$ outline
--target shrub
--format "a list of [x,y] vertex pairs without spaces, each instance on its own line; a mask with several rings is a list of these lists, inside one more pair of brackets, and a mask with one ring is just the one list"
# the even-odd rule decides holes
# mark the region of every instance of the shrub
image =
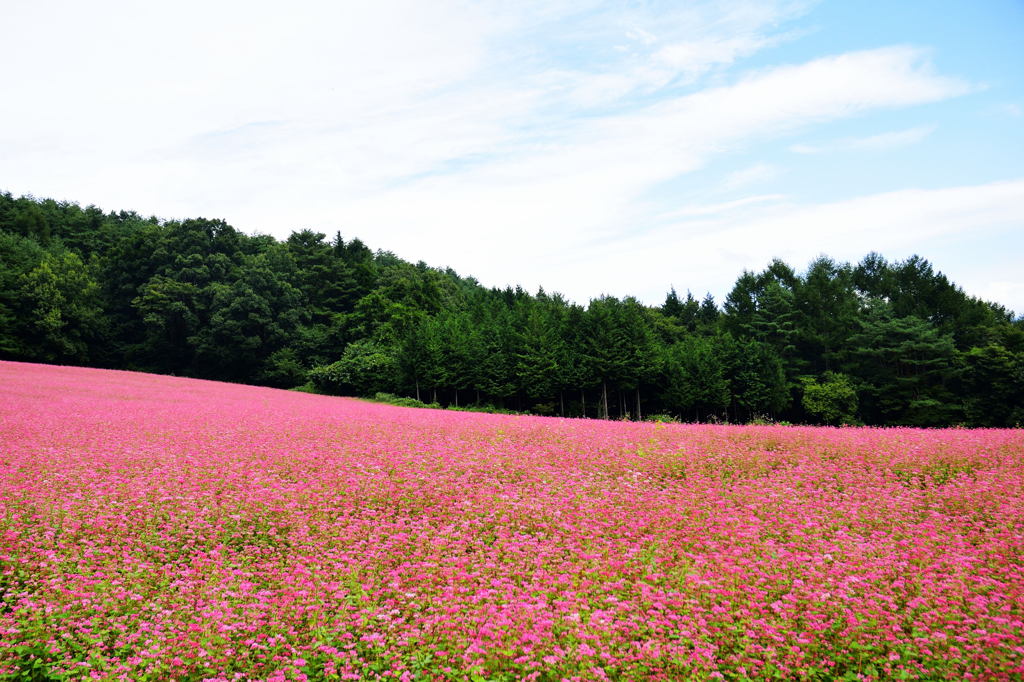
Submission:
[[308,377],[311,383],[321,392],[347,395],[368,396],[391,389],[397,384],[399,371],[398,362],[390,348],[369,340],[360,340],[348,345],[341,359],[329,365],[316,367],[309,371]]
[[803,391],[802,404],[807,413],[826,424],[834,425],[855,423],[858,403],[856,391],[847,376],[839,373],[825,372],[820,381],[810,377],[802,377]]
[[426,403],[410,397],[397,396],[393,394],[385,392],[376,392],[372,399],[373,401],[398,406],[420,408],[430,408],[437,409],[441,407],[438,403]]

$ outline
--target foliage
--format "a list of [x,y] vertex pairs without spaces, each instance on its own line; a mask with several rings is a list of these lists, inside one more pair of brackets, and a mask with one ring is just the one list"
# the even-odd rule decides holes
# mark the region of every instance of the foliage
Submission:
[[396,384],[398,377],[398,364],[390,349],[370,340],[361,340],[349,344],[340,360],[327,366],[314,368],[309,374],[311,381],[317,389],[324,392],[360,396],[369,396],[387,391]]
[[292,387],[289,390],[297,392],[313,394],[321,394],[311,382],[307,381],[306,383]]
[[103,336],[103,323],[98,296],[98,285],[80,257],[72,252],[45,253],[37,265],[18,279],[18,319],[22,333],[19,345],[31,359],[47,362],[81,363],[87,361],[90,344]]
[[826,424],[835,425],[856,423],[857,393],[848,376],[840,373],[826,372],[818,379],[811,377],[802,377],[803,394],[802,405],[808,414]]
[[914,316],[896,317],[889,305],[882,303],[872,307],[857,321],[858,331],[851,335],[851,347],[843,355],[844,370],[858,381],[864,416],[875,423],[927,426],[936,426],[957,422],[962,415],[960,406],[953,397],[952,388],[959,370],[952,336]]
[[361,240],[303,229],[283,240],[245,235],[219,219],[193,218],[173,221],[0,193],[0,358],[112,367],[285,387],[311,382],[320,391],[366,396],[381,391],[453,407],[489,405],[498,410],[563,416],[642,419],[647,413],[668,414],[682,420],[747,422],[756,417],[797,422],[936,426],[958,424],[1000,427],[1024,421],[1024,322],[1000,306],[968,296],[920,256],[892,263],[873,253],[854,266],[819,256],[801,273],[778,259],[759,272],[743,271],[720,309],[709,294],[700,299],[670,290],[661,306],[649,307],[630,297],[601,296],[582,306],[540,289],[535,295],[518,288],[486,289],[473,279],[369,249]]
[[374,402],[383,403],[403,407],[428,408],[439,409],[440,405],[436,403],[425,403],[417,399],[399,396],[390,393],[382,392],[376,392],[372,398]]

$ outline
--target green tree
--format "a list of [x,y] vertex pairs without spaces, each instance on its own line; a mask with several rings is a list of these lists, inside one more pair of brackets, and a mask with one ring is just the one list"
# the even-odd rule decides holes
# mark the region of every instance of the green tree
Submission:
[[726,333],[716,338],[716,344],[720,349],[725,375],[729,384],[730,399],[729,414],[732,419],[746,421],[762,416],[775,417],[788,407],[791,399],[788,389],[782,362],[772,347],[754,339],[733,337]]
[[826,372],[818,379],[811,377],[802,377],[803,391],[802,404],[807,414],[827,425],[855,424],[858,403],[856,390],[848,377],[840,373]]
[[[563,369],[563,381],[567,389],[577,389],[579,393],[579,402],[575,403],[575,395],[570,402],[570,413],[583,417],[588,417],[587,389],[599,384],[600,380],[597,376],[586,350],[588,346],[587,336],[586,311],[581,305],[573,304],[568,306],[565,312],[563,349],[563,356],[560,360],[560,364]],[[589,406],[594,407],[599,403],[592,400]]]
[[788,386],[795,386],[797,376],[805,365],[797,350],[798,335],[800,330],[798,325],[799,315],[796,305],[796,298],[792,289],[785,287],[778,281],[772,280],[766,284],[759,298],[758,308],[752,317],[751,326],[754,338],[772,347],[783,364]]
[[359,285],[351,268],[345,260],[339,257],[333,247],[325,241],[325,234],[307,230],[291,233],[284,244],[287,252],[296,265],[296,286],[303,294],[309,306],[312,319],[318,323],[326,323],[333,314],[351,312],[359,298]]
[[[27,358],[32,351],[27,345],[28,326],[31,322],[24,314],[21,288],[24,276],[36,268],[43,261],[44,251],[34,240],[12,233],[0,231],[0,357],[15,359]],[[7,199],[12,202],[10,195],[6,195]]]
[[707,293],[701,302],[697,316],[698,330],[706,334],[712,334],[714,333],[721,318],[721,313],[711,294]]
[[301,320],[301,293],[289,284],[268,267],[266,257],[261,254],[249,260],[236,280],[230,284],[215,283],[210,285],[211,293],[209,322],[190,339],[195,348],[196,366],[204,375],[228,380],[258,382],[264,381],[268,374],[279,371],[269,359],[290,341]]
[[144,294],[143,289],[162,265],[153,257],[162,238],[163,229],[160,225],[141,221],[113,220],[111,244],[100,257],[99,276],[103,305],[110,327],[111,344],[109,355],[109,362],[126,368],[159,371],[159,367],[152,362],[157,354],[148,348],[150,332],[136,304],[136,299]]
[[478,340],[478,353],[482,360],[476,371],[476,388],[489,398],[495,400],[499,407],[503,407],[516,394],[518,383],[515,373],[515,335],[511,310],[499,297],[489,297],[486,301],[479,303],[476,312],[476,318],[479,331]]
[[314,368],[309,374],[310,379],[316,388],[323,392],[346,395],[363,396],[372,396],[379,392],[393,392],[400,383],[400,369],[396,359],[394,349],[368,339],[364,339],[350,343],[339,360],[327,366]]
[[32,239],[44,247],[50,245],[52,231],[49,223],[40,205],[32,200],[24,199],[18,202],[18,207],[14,215],[12,229],[13,233]]
[[103,339],[103,322],[99,296],[99,286],[77,253],[66,252],[46,253],[38,265],[19,279],[20,318],[23,322],[23,348],[30,359],[46,362],[89,363],[90,351]]
[[961,393],[964,403],[964,416],[970,425],[985,427],[1013,427],[1024,415],[1024,355],[1012,353],[1002,346],[992,344],[982,347],[972,348],[962,355]]
[[163,372],[176,373],[189,373],[192,367],[194,351],[191,338],[200,330],[201,322],[200,318],[203,294],[201,288],[190,282],[185,282],[162,275],[154,275],[141,289],[139,295],[131,302],[141,317],[146,330],[145,342],[139,346],[138,354],[145,359],[147,366]]
[[[565,358],[561,313],[565,306],[541,293],[536,299],[527,299],[516,304],[514,312],[516,319],[514,326],[516,334],[515,341],[514,370],[518,380],[520,392],[536,403],[545,400],[543,412],[553,413],[555,409],[555,396],[560,394],[564,384],[564,377],[561,365]],[[559,399],[559,411],[565,411]]]
[[421,389],[436,389],[437,385],[432,382],[432,372],[440,363],[439,343],[433,338],[434,326],[431,319],[424,314],[407,317],[397,331],[397,345],[396,360],[399,372],[402,378],[401,383],[417,400],[423,400]]
[[835,356],[844,350],[851,334],[855,332],[860,303],[854,289],[852,268],[845,264],[839,264],[826,257],[820,257],[812,262],[795,291],[795,302],[799,315],[796,325],[800,332],[794,336],[798,352],[802,359],[798,369],[812,373],[820,373],[832,369]]
[[757,311],[760,288],[757,276],[752,272],[744,270],[735,283],[732,290],[727,294],[724,305],[724,318],[723,325],[725,329],[735,336],[742,337],[753,335],[755,316]]
[[[606,419],[610,417],[609,402],[609,390],[635,392],[635,405],[639,404],[641,387],[653,374],[657,367],[657,352],[652,328],[643,308],[635,299],[629,298],[621,301],[613,297],[603,297],[591,301],[584,318],[585,332],[585,353],[590,367],[601,385],[600,416]],[[618,400],[619,412],[624,416],[628,411],[625,395],[620,395]]]
[[661,364],[660,397],[662,403],[671,413],[679,415],[685,420],[702,421],[724,414],[730,402],[730,394],[723,367],[712,338],[701,336],[690,336],[679,342],[663,348],[663,360]]
[[844,372],[856,380],[862,415],[869,424],[932,426],[954,423],[962,417],[961,407],[950,390],[957,377],[953,339],[919,318],[912,316],[896,317],[886,304],[875,304],[868,309],[858,323],[859,331],[850,338],[850,346],[842,362]]

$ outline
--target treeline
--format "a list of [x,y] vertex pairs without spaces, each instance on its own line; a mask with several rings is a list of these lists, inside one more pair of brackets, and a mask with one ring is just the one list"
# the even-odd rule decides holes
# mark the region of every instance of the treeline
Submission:
[[720,308],[709,295],[700,300],[671,291],[661,307],[647,307],[632,298],[600,297],[584,307],[543,292],[485,288],[473,279],[370,249],[359,240],[301,230],[283,241],[241,233],[219,219],[161,220],[131,212],[105,213],[96,207],[0,194],[0,358],[130,369],[290,388],[311,382],[319,391],[355,395],[386,392],[450,406],[484,405],[542,414],[633,419],[663,414],[687,421],[767,419],[829,424],[1013,426],[1024,422],[1024,323],[1001,306],[968,296],[921,257],[891,264],[873,253],[854,266],[819,257],[802,273],[777,260],[761,273],[743,272]]

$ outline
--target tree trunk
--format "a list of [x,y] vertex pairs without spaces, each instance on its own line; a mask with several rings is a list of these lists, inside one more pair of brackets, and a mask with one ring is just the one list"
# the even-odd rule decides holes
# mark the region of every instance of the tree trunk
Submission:
[[560,407],[560,416],[564,418],[565,414],[564,407],[564,393],[561,389],[559,393]]
[[585,389],[581,388],[580,390],[581,394],[581,417],[586,419]]
[[420,394],[420,389],[418,379],[417,379],[415,384],[416,388],[416,399],[417,401],[421,401]]
[[636,392],[636,420],[641,421],[642,419],[641,412],[639,387],[637,385]]
[[459,406],[458,394],[458,390],[456,387],[455,392],[455,398],[454,402],[456,408]]
[[437,398],[436,387],[432,390],[433,397],[432,403],[437,403]]
[[603,413],[602,418],[607,420],[609,417],[607,389],[606,381],[602,381],[602,405]]

